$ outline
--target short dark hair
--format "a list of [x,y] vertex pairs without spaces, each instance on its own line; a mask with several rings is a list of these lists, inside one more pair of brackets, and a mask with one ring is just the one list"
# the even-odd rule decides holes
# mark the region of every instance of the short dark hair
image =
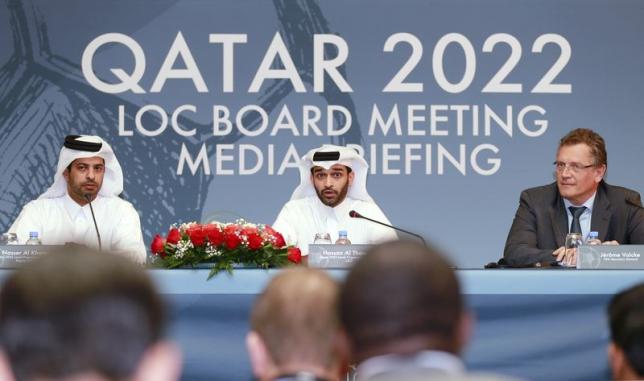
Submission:
[[589,129],[579,128],[571,131],[560,139],[559,148],[566,146],[580,144],[585,144],[589,146],[595,161],[594,164],[596,166],[607,165],[607,154],[604,139],[596,132]]
[[394,241],[372,247],[355,265],[350,271],[341,290],[340,299],[340,318],[347,333],[357,361],[376,355],[396,352],[389,349],[398,342],[417,338],[423,347],[413,350],[434,349],[456,353],[460,350],[457,338],[458,325],[464,310],[458,282],[449,262],[434,249],[415,242],[403,241]]
[[7,357],[17,380],[29,380],[37,378],[63,378],[87,372],[93,372],[111,380],[127,379],[133,375],[145,351],[161,339],[165,318],[162,303],[150,279],[141,268],[126,259],[106,252],[96,253],[85,248],[69,247],[62,251],[45,255],[19,269],[6,280],[0,292],[0,344]]
[[608,306],[608,311],[610,330],[611,336],[613,343],[623,351],[632,369],[640,376],[644,376],[644,282],[623,291],[615,295],[611,300]]

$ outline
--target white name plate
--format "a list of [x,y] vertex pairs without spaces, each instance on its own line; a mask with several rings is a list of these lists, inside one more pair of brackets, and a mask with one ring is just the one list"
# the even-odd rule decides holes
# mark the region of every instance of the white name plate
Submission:
[[644,269],[644,245],[585,245],[579,247],[579,256],[577,268],[582,269]]
[[0,245],[0,268],[15,268],[38,257],[39,256],[47,253],[58,246],[44,245]]
[[339,245],[332,245],[309,244],[308,267],[321,268],[350,268],[354,262],[364,255],[371,245],[365,244]]

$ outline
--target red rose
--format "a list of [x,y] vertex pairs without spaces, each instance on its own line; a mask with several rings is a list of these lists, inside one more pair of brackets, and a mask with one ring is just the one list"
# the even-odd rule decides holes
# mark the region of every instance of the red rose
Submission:
[[224,229],[224,233],[227,235],[235,233],[239,230],[239,226],[237,225],[231,224],[233,225],[227,225]]
[[151,244],[151,251],[153,254],[160,255],[163,259],[166,255],[164,249],[165,242],[163,238],[161,236],[157,234],[154,238]]
[[241,233],[249,237],[252,235],[254,235],[258,234],[258,229],[255,227],[246,227],[242,229]]
[[181,239],[181,235],[180,231],[176,228],[171,228],[168,233],[167,238],[167,242],[171,244],[177,244],[180,239]]
[[302,256],[301,253],[300,249],[296,247],[291,247],[287,250],[288,254],[287,259],[291,262],[297,264],[301,263]]
[[194,246],[201,246],[205,243],[206,235],[201,226],[200,225],[197,225],[190,227],[186,232],[188,235]]
[[203,227],[203,230],[210,243],[215,246],[216,246],[220,245],[223,241],[224,239],[224,235],[218,226],[214,224],[208,224]]
[[265,225],[264,228],[264,232],[268,233],[269,235],[273,235],[277,232],[269,225]]
[[248,235],[248,246],[251,250],[255,250],[260,249],[263,245],[263,240],[262,238],[259,234],[256,233]]
[[226,246],[230,249],[234,249],[238,247],[241,243],[241,239],[240,238],[237,234],[233,233],[229,234],[225,234],[224,237],[224,241]]
[[285,246],[286,244],[284,239],[282,235],[278,232],[274,232],[273,236],[274,240],[274,246],[277,248],[281,248]]

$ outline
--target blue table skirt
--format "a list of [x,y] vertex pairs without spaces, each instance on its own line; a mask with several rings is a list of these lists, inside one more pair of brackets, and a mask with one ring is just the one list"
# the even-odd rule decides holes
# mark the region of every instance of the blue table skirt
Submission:
[[[457,270],[469,306],[477,320],[472,340],[464,354],[467,365],[471,369],[496,372],[532,380],[605,380],[609,378],[606,349],[609,338],[605,315],[605,305],[615,292],[644,280],[644,271],[553,270]],[[243,339],[248,331],[248,315],[255,297],[277,270],[236,270],[233,276],[222,274],[206,282],[207,270],[150,270],[151,273],[170,303],[172,322],[170,335],[178,342],[184,351],[185,363],[183,380],[252,380],[251,373]],[[345,273],[341,271],[330,271],[334,277],[341,279]]]

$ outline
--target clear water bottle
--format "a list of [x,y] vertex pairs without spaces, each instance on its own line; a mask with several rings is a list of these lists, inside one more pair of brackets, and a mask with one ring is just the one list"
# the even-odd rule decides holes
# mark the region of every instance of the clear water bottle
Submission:
[[599,240],[597,231],[590,231],[587,237],[585,244],[588,245],[601,245],[601,240]]
[[42,243],[40,239],[39,240],[39,236],[38,232],[30,232],[29,234],[29,238],[26,242],[25,244],[28,245],[42,245]]
[[351,243],[347,236],[347,231],[345,230],[340,230],[338,234],[339,234],[339,238],[336,240],[335,244],[338,245],[350,245]]

